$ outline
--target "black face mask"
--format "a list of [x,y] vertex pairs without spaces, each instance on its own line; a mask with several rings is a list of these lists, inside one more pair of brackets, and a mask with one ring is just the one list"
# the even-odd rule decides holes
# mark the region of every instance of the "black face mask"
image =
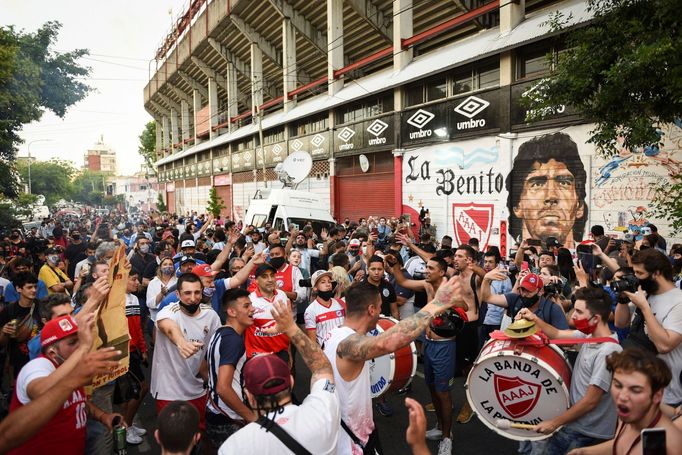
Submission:
[[190,314],[195,314],[198,310],[200,305],[199,303],[195,304],[185,304],[181,302],[178,303]]
[[334,295],[335,291],[334,290],[331,290],[327,291],[318,291],[317,294],[319,298],[325,301],[327,301],[331,299]]
[[270,259],[270,263],[274,268],[278,270],[285,264],[286,260],[284,257],[278,257],[276,258],[272,258]]
[[539,301],[539,295],[537,294],[531,297],[521,297],[522,303],[524,308],[528,308],[533,306],[533,305]]
[[655,295],[659,288],[659,286],[655,279],[651,276],[644,279],[638,281],[642,289],[649,295]]

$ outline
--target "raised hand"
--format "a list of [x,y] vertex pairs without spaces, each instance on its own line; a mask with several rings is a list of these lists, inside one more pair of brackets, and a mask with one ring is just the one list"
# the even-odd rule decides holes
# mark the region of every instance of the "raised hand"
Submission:
[[443,282],[438,289],[434,298],[433,303],[439,307],[440,311],[444,311],[455,306],[464,301],[462,294],[462,286],[461,281],[456,275],[447,281],[443,277]]
[[194,355],[202,349],[203,343],[195,341],[188,341],[183,338],[178,341],[177,348],[184,360]]

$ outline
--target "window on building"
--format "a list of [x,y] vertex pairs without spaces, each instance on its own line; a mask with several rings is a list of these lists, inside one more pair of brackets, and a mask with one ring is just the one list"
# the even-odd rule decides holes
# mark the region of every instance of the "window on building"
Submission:
[[274,144],[272,143],[280,142],[284,140],[284,128],[280,128],[275,130],[269,130],[264,134],[263,138],[264,144]]
[[442,75],[432,79],[418,82],[407,87],[406,92],[406,105],[411,106],[421,104],[427,102],[445,98],[447,97],[447,79],[445,75]]
[[559,54],[563,51],[563,46],[560,42],[556,43],[550,42],[544,42],[519,49],[516,54],[516,79],[532,79],[544,76],[548,74],[552,67],[553,62],[556,62]]
[[393,96],[393,92],[385,92],[376,97],[370,98],[351,104],[342,107],[337,113],[337,118],[340,123],[351,123],[374,117],[394,110]]
[[457,95],[483,89],[495,87],[499,86],[499,61],[489,61],[491,60],[456,69],[452,76],[452,94]]
[[298,122],[294,125],[293,132],[293,136],[300,136],[322,131],[326,131],[328,128],[328,114],[324,114],[316,116],[307,118]]

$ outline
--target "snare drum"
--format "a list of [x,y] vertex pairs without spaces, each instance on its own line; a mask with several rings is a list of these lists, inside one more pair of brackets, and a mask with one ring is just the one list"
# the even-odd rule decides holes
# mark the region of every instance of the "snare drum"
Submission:
[[502,430],[496,424],[498,419],[508,420],[512,422],[536,425],[543,421],[549,420],[565,412],[570,406],[569,392],[571,376],[571,368],[562,350],[554,345],[527,345],[528,341],[541,339],[536,335],[524,339],[502,340],[491,340],[484,346],[468,376],[466,388],[467,399],[479,418],[484,424],[504,437],[516,440],[542,440],[550,436],[526,430],[513,428]]
[[[412,342],[408,345],[403,347],[392,353],[370,360],[370,378],[371,394],[372,398],[376,398],[390,391],[396,391],[409,385],[416,371],[417,363],[417,353],[415,344]],[[379,320],[375,329],[368,332],[367,336],[377,336],[396,325],[398,321],[392,318],[382,316]]]

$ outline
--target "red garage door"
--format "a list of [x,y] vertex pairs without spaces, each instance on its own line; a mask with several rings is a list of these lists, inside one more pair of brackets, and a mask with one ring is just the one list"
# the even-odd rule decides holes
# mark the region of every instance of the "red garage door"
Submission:
[[232,211],[232,193],[230,184],[225,186],[215,186],[217,196],[223,200],[223,205],[226,207],[221,210],[221,219],[224,220],[230,218]]
[[173,191],[171,192],[167,192],[167,199],[166,203],[167,209],[169,213],[176,213],[175,200],[175,192]]
[[394,214],[394,177],[393,156],[389,151],[365,155],[369,162],[369,169],[366,173],[361,170],[359,156],[339,158],[336,163],[335,192],[335,215],[340,222],[347,217],[354,221],[371,216],[382,216],[389,217]]

